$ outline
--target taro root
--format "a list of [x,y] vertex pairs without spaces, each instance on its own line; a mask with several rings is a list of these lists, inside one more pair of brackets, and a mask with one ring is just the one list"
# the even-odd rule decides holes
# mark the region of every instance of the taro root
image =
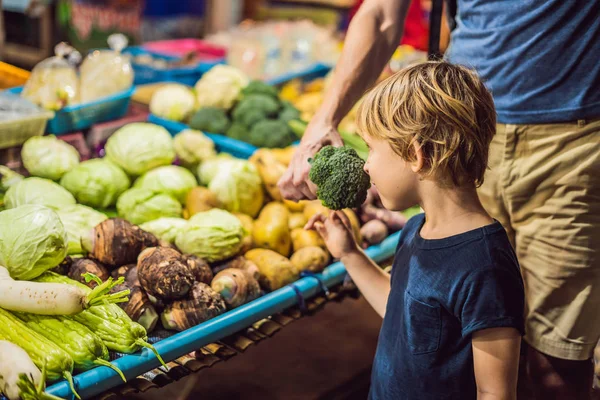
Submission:
[[127,302],[118,304],[132,320],[143,326],[147,332],[151,332],[157,324],[159,318],[158,314],[141,286],[132,286],[126,283],[124,283],[113,288],[110,293],[128,289],[130,290],[129,300]]
[[210,284],[213,278],[213,274],[212,270],[207,262],[201,258],[193,255],[182,255],[196,281],[208,284]]
[[68,273],[68,277],[84,284],[93,289],[99,284],[92,280],[87,283],[83,274],[90,273],[95,275],[103,282],[107,280],[110,275],[106,267],[99,262],[95,260],[84,258],[78,258],[73,261]]
[[145,231],[125,220],[118,218],[113,218],[104,221],[96,226],[87,236],[82,237],[82,247],[89,252],[89,256],[99,261],[109,268],[112,269],[128,264],[136,263],[139,254],[143,250],[149,247],[154,247],[158,245],[158,239],[153,235]]
[[255,263],[249,260],[242,256],[237,256],[226,261],[213,266],[213,272],[216,274],[228,268],[241,269],[245,270],[249,272],[251,276],[258,280],[260,273],[258,268]]
[[161,315],[161,319],[163,326],[167,329],[181,331],[190,328],[215,317],[226,311],[226,305],[221,295],[216,292],[208,285],[197,281],[188,295],[185,299],[177,300],[167,305]]
[[173,249],[162,247],[153,247],[144,250],[138,257],[137,270],[138,278],[142,286],[148,294],[162,300],[173,300],[185,297],[190,290],[194,283],[194,276],[184,258],[180,253]]
[[213,290],[221,295],[226,303],[231,308],[235,308],[255,299],[260,296],[260,287],[258,281],[247,270],[234,268],[228,268],[218,273],[211,282],[211,286]]
[[138,278],[137,268],[137,264],[128,264],[112,271],[111,275],[114,279],[118,279],[120,277],[125,277],[125,283],[131,287],[136,286],[142,286]]
[[64,260],[57,266],[49,270],[52,272],[54,272],[61,275],[65,275],[66,276],[69,272],[70,269],[74,259],[69,256],[66,256]]

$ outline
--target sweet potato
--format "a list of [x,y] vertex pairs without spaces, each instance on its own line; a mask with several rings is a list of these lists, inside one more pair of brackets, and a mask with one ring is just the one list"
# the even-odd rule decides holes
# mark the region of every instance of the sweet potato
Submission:
[[311,246],[307,247],[304,247],[295,252],[290,259],[291,262],[299,273],[305,271],[316,272],[320,272],[329,264],[330,258],[329,253],[322,248],[315,246]]
[[111,218],[100,223],[91,231],[89,235],[82,237],[82,245],[89,254],[90,258],[94,258],[110,269],[118,268],[123,265],[136,263],[139,254],[145,249],[149,247],[154,247],[158,245],[158,239],[153,235],[145,231],[125,220],[117,218]]
[[260,293],[260,287],[258,281],[247,271],[243,269],[229,268],[217,273],[211,283],[212,289],[221,295],[226,303],[231,308],[235,308],[259,297]]
[[91,273],[97,276],[100,280],[105,281],[110,277],[109,273],[106,267],[99,262],[95,260],[84,258],[78,258],[73,261],[68,273],[68,277],[84,284],[93,289],[98,285],[95,281],[86,282],[86,281],[83,275],[87,273]]
[[183,256],[175,250],[169,248],[159,247],[145,249],[139,256],[137,266],[138,277],[141,285],[148,294],[163,300],[172,300],[185,297],[192,287],[194,283],[194,275]]
[[167,329],[181,331],[190,328],[226,312],[226,305],[221,295],[215,292],[210,286],[200,282],[196,282],[186,298],[174,301],[166,306],[161,315],[161,319],[163,326]]

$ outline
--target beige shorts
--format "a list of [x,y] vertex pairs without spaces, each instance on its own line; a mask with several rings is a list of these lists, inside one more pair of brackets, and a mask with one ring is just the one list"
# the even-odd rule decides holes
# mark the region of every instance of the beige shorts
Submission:
[[526,293],[526,342],[543,353],[560,359],[583,360],[591,358],[600,333],[600,118],[570,123],[539,125],[509,125],[499,124],[490,149],[489,169],[479,193],[482,203],[489,213],[504,225],[515,248],[521,267]]

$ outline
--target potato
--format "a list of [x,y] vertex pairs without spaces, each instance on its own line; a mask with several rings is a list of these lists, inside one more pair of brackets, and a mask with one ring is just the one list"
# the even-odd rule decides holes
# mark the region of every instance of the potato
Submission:
[[309,220],[316,214],[321,213],[327,216],[331,210],[321,204],[321,203],[318,199],[313,201],[306,201],[303,212],[305,217]]
[[319,234],[319,233],[313,230],[306,230],[302,228],[297,228],[291,231],[291,235],[293,251],[295,252],[302,248],[307,247],[319,247],[327,251],[325,243]]
[[297,213],[291,213],[289,219],[289,226],[290,230],[292,230],[298,228],[304,228],[304,227],[308,221],[305,217],[303,213],[299,212],[295,212]]
[[273,148],[275,149],[269,149],[272,154],[277,160],[279,162],[286,166],[290,164],[294,154],[296,150],[296,146],[291,146],[283,149]]
[[213,208],[220,208],[221,205],[215,194],[205,187],[197,186],[188,192],[186,199],[186,203],[184,211],[184,216],[188,219],[197,213],[207,211]]
[[329,253],[320,247],[312,246],[304,247],[295,252],[291,257],[290,261],[299,273],[303,271],[320,272],[327,266],[330,260]]
[[281,194],[277,185],[280,178],[282,177],[286,170],[286,166],[277,161],[277,160],[269,150],[265,149],[260,149],[255,152],[250,161],[256,166],[262,181],[267,192],[273,200],[280,201],[282,200]]
[[356,241],[359,245],[362,243],[362,236],[360,231],[361,225],[360,227],[360,222],[357,216],[352,209],[345,209],[343,210],[342,210],[346,215],[350,221]]
[[266,290],[270,291],[278,289],[298,279],[299,273],[289,259],[271,250],[265,249],[253,249],[245,253],[245,258],[255,263],[260,273],[259,280],[260,285]]
[[253,236],[254,224],[254,220],[249,216],[245,214],[241,213],[233,213],[240,221],[247,233],[242,240],[242,246],[240,252],[241,254],[251,249],[254,245]]
[[285,206],[279,202],[271,202],[264,207],[254,225],[253,234],[254,246],[272,250],[284,256],[289,256],[291,248],[291,240],[289,226],[289,212]]
[[301,212],[303,211],[305,206],[308,201],[304,200],[297,202],[292,201],[283,199],[283,202],[290,212]]

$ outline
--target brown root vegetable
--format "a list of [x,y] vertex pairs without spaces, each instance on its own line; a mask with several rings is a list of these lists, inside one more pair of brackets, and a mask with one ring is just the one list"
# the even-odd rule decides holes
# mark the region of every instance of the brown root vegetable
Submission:
[[138,276],[137,271],[137,264],[130,264],[121,267],[113,271],[110,275],[115,279],[121,277],[125,277],[125,283],[131,287],[137,286],[141,286]]
[[86,282],[84,274],[91,273],[97,276],[103,282],[107,280],[110,276],[110,275],[106,267],[96,260],[84,258],[74,259],[68,273],[68,277],[81,283],[93,289],[99,284],[93,280]]
[[260,296],[260,287],[258,282],[248,271],[241,269],[229,268],[218,273],[211,282],[211,286],[214,291],[220,294],[226,303],[231,308],[235,308],[253,300]]
[[205,187],[197,186],[189,191],[186,197],[185,208],[184,210],[186,218],[190,218],[197,213],[207,211],[211,209],[221,207],[221,204],[216,195],[207,188]]
[[160,317],[141,286],[132,286],[126,283],[114,287],[110,292],[117,292],[123,290],[130,289],[130,294],[127,302],[118,304],[132,320],[140,324],[145,328],[147,332],[151,332],[155,327]]
[[61,275],[65,275],[66,276],[68,274],[73,261],[73,260],[74,259],[69,256],[67,256],[59,265],[49,270],[52,272],[54,272]]
[[240,269],[247,271],[254,279],[258,280],[260,276],[260,272],[258,268],[255,263],[249,260],[242,256],[238,256],[221,263],[213,266],[213,273],[217,274],[222,271],[229,268]]
[[161,315],[161,320],[164,328],[172,330],[182,331],[190,328],[215,317],[226,311],[226,305],[221,295],[216,292],[208,285],[200,282],[196,282],[186,298],[174,301],[166,306]]
[[388,228],[386,224],[380,220],[375,219],[368,222],[362,226],[360,231],[363,238],[369,245],[377,244],[382,242],[388,235]]
[[304,247],[295,252],[290,259],[291,262],[299,273],[305,271],[316,272],[320,272],[329,264],[330,258],[329,253],[320,247],[314,246]]
[[299,276],[298,272],[289,259],[274,251],[266,249],[253,249],[245,254],[245,258],[255,263],[260,273],[259,283],[265,290],[270,291],[278,289],[297,280]]
[[387,227],[390,232],[395,232],[403,228],[407,222],[407,218],[402,214],[398,212],[393,211],[382,208],[378,208],[373,205],[366,205],[362,207],[361,214],[361,220],[366,223],[372,220],[379,220],[383,222]]
[[136,263],[137,258],[141,251],[149,247],[154,247],[158,245],[158,239],[150,233],[144,231],[137,226],[125,220],[118,218],[114,218],[103,221],[95,227],[88,236],[82,237],[82,245],[85,250],[89,252],[89,256],[99,261],[108,268],[113,269],[123,265]]
[[180,253],[173,249],[161,247],[154,247],[144,250],[139,256],[137,266],[137,274],[141,285],[148,294],[163,300],[172,300],[185,297],[193,285],[194,281],[194,275],[188,266],[186,261]]
[[192,255],[184,255],[182,256],[186,263],[189,269],[197,282],[202,282],[208,284],[210,284],[213,278],[213,274],[212,270],[207,262],[199,257]]

